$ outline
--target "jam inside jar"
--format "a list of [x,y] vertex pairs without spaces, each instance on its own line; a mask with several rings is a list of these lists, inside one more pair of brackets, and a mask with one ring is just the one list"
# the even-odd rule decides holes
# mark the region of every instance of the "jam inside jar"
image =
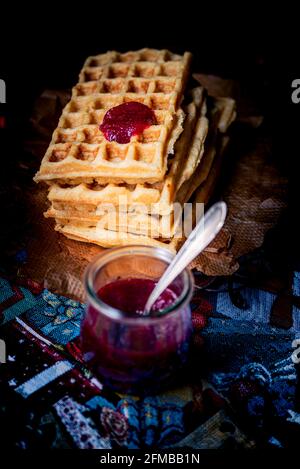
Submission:
[[152,290],[173,257],[170,252],[162,249],[142,246],[134,246],[111,249],[100,255],[88,266],[85,277],[85,284],[87,295],[87,303],[86,312],[81,324],[81,343],[84,359],[95,374],[103,384],[120,392],[139,394],[147,394],[156,392],[172,381],[186,363],[192,329],[190,303],[193,287],[193,278],[188,269],[181,273],[155,303],[150,316],[144,314],[144,306]]

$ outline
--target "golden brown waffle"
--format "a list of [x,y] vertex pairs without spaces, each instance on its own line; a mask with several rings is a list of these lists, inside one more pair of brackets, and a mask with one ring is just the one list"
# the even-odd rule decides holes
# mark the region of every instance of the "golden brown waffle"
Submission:
[[[143,234],[155,238],[169,238],[173,236],[175,227],[174,224],[174,215],[170,206],[164,215],[143,213],[141,205],[129,205],[124,203],[124,207],[116,206],[121,212],[109,210],[109,206],[104,204],[100,204],[96,207],[90,204],[82,204],[79,199],[77,203],[63,204],[56,202],[52,202],[52,206],[44,215],[48,217],[55,217],[58,223],[63,224],[70,223],[83,226],[100,226],[105,229],[127,231],[133,233]],[[207,119],[202,115],[206,110],[206,106],[203,97],[203,89],[198,89],[197,94],[198,98],[197,105],[195,100],[188,106],[184,132],[177,143],[175,156],[171,163],[170,170],[163,187],[169,188],[176,185],[176,181],[180,178],[182,169],[193,167],[201,159],[204,149],[204,142],[207,132]],[[172,194],[175,198],[175,189]],[[177,217],[181,214],[177,212]],[[198,109],[199,104],[202,108]]]
[[142,245],[166,248],[175,253],[179,240],[171,240],[156,239],[141,235],[118,231],[112,231],[104,229],[98,229],[95,227],[87,227],[68,224],[64,225],[56,225],[55,230],[63,234],[68,238],[80,241],[96,244],[105,248],[128,245]]
[[[74,223],[67,219],[62,218],[55,228],[58,231],[71,239],[96,244],[106,248],[125,245],[143,245],[166,248],[175,254],[183,242],[185,237],[175,237],[170,239],[158,238],[157,239],[144,235],[135,234],[128,231],[112,231],[88,222],[79,224]],[[195,203],[200,203],[207,204],[212,194],[220,168],[222,157],[228,141],[228,136],[221,136],[220,152],[217,156],[212,150],[211,145],[206,154],[210,156],[206,159],[203,159],[203,169],[207,172],[207,176],[200,186],[195,197],[192,215],[195,216]],[[216,164],[212,165],[210,160],[213,153]]]
[[[186,52],[182,57],[163,50],[144,49],[139,51],[123,54],[112,52],[88,58],[80,74],[79,83],[74,87],[71,100],[64,109],[57,128],[54,132],[50,145],[42,161],[40,170],[35,177],[35,181],[96,182],[103,184],[124,182],[134,184],[145,182],[153,183],[162,180],[166,172],[168,153],[172,153],[174,144],[180,133],[183,116],[179,109],[188,72],[191,54]],[[132,137],[130,143],[122,144],[107,141],[99,128],[105,113],[109,109],[127,101],[138,101],[150,107],[155,113],[157,124],[149,127],[141,135]]]
[[67,212],[56,212],[55,215],[56,222],[61,225],[65,225],[69,223],[81,227],[97,227],[98,230],[101,227],[106,230],[126,232],[136,234],[148,236],[152,238],[164,238],[168,239],[172,237],[174,233],[174,213],[164,216],[153,216],[141,213],[117,212],[107,212],[100,216],[87,216],[83,218],[74,215],[68,216]]
[[[46,217],[54,217],[57,223],[61,225],[69,224],[80,227],[97,227],[97,230],[102,229],[113,231],[119,231],[148,236],[152,238],[162,238],[169,239],[173,237],[176,228],[182,217],[181,205],[175,215],[173,211],[166,215],[156,215],[136,212],[109,211],[98,212],[88,211],[86,207],[78,205],[77,209],[72,209],[58,210],[51,207],[45,214]],[[216,154],[213,147],[208,147],[200,163],[200,171],[203,175],[202,182],[205,182],[211,170],[213,161]],[[193,177],[188,181],[190,190],[185,192],[185,198],[181,200],[181,204],[186,202],[197,187],[192,183]]]
[[52,203],[52,207],[57,210],[83,210],[92,213],[102,212],[105,205],[110,204],[117,206],[122,203],[125,207],[126,203],[130,209],[139,212],[150,212],[154,214],[168,214],[172,211],[179,181],[181,185],[190,175],[199,161],[203,152],[203,144],[207,133],[208,125],[207,119],[204,115],[206,111],[203,88],[198,87],[193,92],[193,102],[187,106],[183,132],[175,147],[175,156],[169,162],[169,169],[163,182],[154,184],[139,184],[135,185],[123,184],[119,185],[115,184],[102,185],[94,184],[82,184],[75,186],[60,185],[56,184],[51,186],[48,197]]
[[[87,216],[91,219],[99,218],[104,209],[105,204],[118,205],[121,198],[123,204],[127,203],[131,210],[139,213],[147,211],[153,214],[167,215],[172,212],[174,200],[183,203],[188,199],[192,193],[207,177],[206,171],[199,166],[193,180],[189,180],[201,158],[203,144],[207,129],[207,122],[204,117],[205,107],[203,100],[203,88],[196,88],[193,92],[193,104],[188,106],[185,124],[185,129],[176,147],[176,155],[172,161],[166,178],[163,184],[147,185],[118,185],[110,184],[105,186],[82,184],[73,187],[54,185],[50,188],[49,199],[52,203],[52,207],[47,216],[67,216],[76,218]],[[227,98],[214,99],[210,120],[210,134],[215,134],[212,129],[217,128],[222,132],[226,131],[235,116],[235,102]],[[210,160],[213,161],[214,153],[214,146],[211,146]],[[196,123],[197,108],[202,110]],[[193,136],[192,144],[189,143]]]
[[[138,242],[144,244],[158,246],[158,244],[174,251],[182,242],[183,238],[173,237],[177,226],[172,215],[156,216],[138,213],[129,213],[119,216],[114,213],[105,213],[101,215],[78,213],[73,213],[68,219],[68,211],[62,211],[54,210],[51,215],[56,217],[57,224],[56,229],[67,236],[72,237],[79,233],[83,240],[95,243],[105,247],[118,245],[119,241],[125,244],[134,244]],[[225,126],[224,113],[229,116],[234,116],[230,111],[233,104],[232,100],[222,98],[221,100],[215,100],[210,114],[211,119],[208,144],[200,163],[188,180],[182,185],[176,198],[183,205],[198,188],[196,202],[206,203],[210,198],[220,167],[220,163],[228,137],[221,134],[220,123],[224,124],[221,131],[225,131],[232,121],[232,117],[228,117],[227,126]],[[85,235],[90,237],[83,239]]]
[[[176,212],[176,216],[172,213],[162,216],[145,214],[145,213],[111,211],[111,212],[98,213],[88,212],[85,207],[79,207],[79,210],[58,210],[51,208],[44,214],[48,217],[55,217],[57,223],[61,225],[69,224],[81,227],[95,227],[115,231],[126,231],[130,233],[148,236],[152,238],[163,238],[167,239],[172,238],[182,215],[181,211]],[[181,204],[186,203],[198,187],[207,189],[207,179],[214,180],[211,174],[215,174],[215,164],[216,156],[224,152],[222,148],[218,153],[214,144],[215,143],[219,146],[219,142],[211,140],[210,144],[206,149],[197,172],[186,182],[187,188],[183,187],[184,191],[180,191]]]
[[[179,188],[176,201],[183,203],[190,198],[193,193],[206,181],[214,163],[216,155],[222,155],[224,152],[225,142],[227,142],[227,138],[224,134],[236,117],[236,108],[234,100],[229,98],[214,98],[210,114],[210,128],[206,144],[207,148],[205,152],[205,164],[198,166],[189,179],[186,179],[183,183],[179,184]],[[219,149],[220,143],[219,132],[224,136],[221,140],[223,147]]]

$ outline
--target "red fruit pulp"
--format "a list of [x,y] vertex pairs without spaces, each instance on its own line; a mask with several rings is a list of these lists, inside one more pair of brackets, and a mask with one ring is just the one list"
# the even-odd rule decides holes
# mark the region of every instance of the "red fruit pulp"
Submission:
[[[105,384],[115,389],[127,392],[149,392],[173,377],[186,361],[192,327],[191,322],[191,313],[189,305],[185,305],[180,309],[159,318],[143,316],[144,307],[151,292],[155,286],[155,282],[149,279],[130,278],[113,281],[99,289],[98,295],[103,302],[121,311],[122,315],[120,319],[111,317],[108,311],[102,310],[100,305],[89,304],[81,327],[81,341],[84,359]],[[180,293],[173,287],[166,289],[154,305],[154,310],[158,311],[172,305]]]
[[121,144],[129,143],[132,136],[141,134],[148,127],[156,124],[156,119],[153,110],[141,103],[132,101],[133,102],[127,102],[114,107],[108,110],[105,115],[102,124],[100,125],[100,129],[104,134],[105,138],[109,141],[115,141]]

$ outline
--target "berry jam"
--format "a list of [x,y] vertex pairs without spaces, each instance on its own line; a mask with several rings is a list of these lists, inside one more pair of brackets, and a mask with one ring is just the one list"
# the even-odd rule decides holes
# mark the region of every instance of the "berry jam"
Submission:
[[153,110],[141,103],[132,101],[119,105],[108,110],[105,115],[102,123],[99,127],[108,141],[115,141],[121,144],[129,143],[132,136],[141,134],[148,127],[156,124],[156,119]]
[[[98,291],[98,297],[107,304],[122,311],[128,315],[138,317],[144,315],[144,310],[147,300],[149,297],[156,284],[154,281],[149,279],[130,278],[115,281],[104,286]],[[152,308],[152,312],[160,311],[169,307],[173,304],[177,297],[176,293],[168,287],[155,302]]]
[[[192,329],[190,306],[186,305],[161,317],[143,316],[144,307],[149,296],[155,285],[154,281],[147,279],[130,278],[115,281],[103,286],[97,293],[103,302],[122,312],[120,318],[112,318],[107,311],[102,311],[100,305],[88,304],[85,316],[82,322],[81,339],[84,359],[99,378],[102,383],[116,390],[123,392],[145,393],[154,392],[161,387],[161,383],[168,383],[172,377],[177,376],[177,371],[181,369],[187,358],[188,347]],[[172,284],[160,297],[155,303],[152,311],[158,311],[172,305],[178,296],[176,289]]]

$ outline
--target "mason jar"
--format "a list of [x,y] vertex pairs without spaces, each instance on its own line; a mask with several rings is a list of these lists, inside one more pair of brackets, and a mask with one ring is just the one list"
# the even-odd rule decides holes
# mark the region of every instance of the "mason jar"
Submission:
[[[142,246],[125,246],[104,251],[92,261],[86,269],[84,282],[87,298],[86,310],[81,326],[81,343],[84,359],[88,365],[103,384],[119,392],[143,394],[153,393],[172,382],[187,361],[192,328],[190,302],[194,285],[192,273],[187,268],[167,287],[174,292],[174,302],[159,310],[159,314],[149,315],[130,313],[130,303],[146,302],[148,295],[144,298],[144,284],[149,287],[149,282],[154,287],[173,258],[173,254],[166,249]],[[102,291],[110,292],[109,302],[106,293],[104,302]]]

